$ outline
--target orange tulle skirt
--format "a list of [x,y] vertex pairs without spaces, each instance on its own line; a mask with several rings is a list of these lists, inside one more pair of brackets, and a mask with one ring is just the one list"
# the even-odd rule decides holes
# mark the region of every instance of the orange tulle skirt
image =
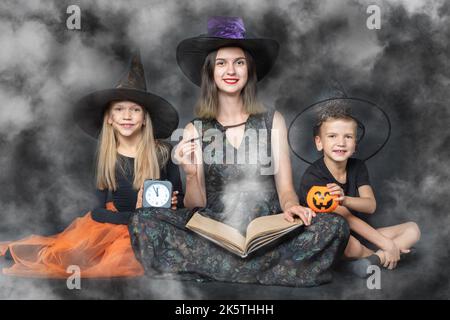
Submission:
[[7,275],[31,277],[66,278],[73,274],[73,271],[67,272],[69,266],[78,266],[82,277],[87,278],[126,277],[140,276],[144,274],[144,270],[142,266],[136,259],[132,249],[127,226],[107,223],[100,223],[93,220],[89,211],[85,216],[75,219],[67,229],[57,235],[46,237],[33,235],[27,238],[17,241],[0,243],[0,254],[4,255],[8,247],[15,262],[11,267],[3,269],[3,273]]

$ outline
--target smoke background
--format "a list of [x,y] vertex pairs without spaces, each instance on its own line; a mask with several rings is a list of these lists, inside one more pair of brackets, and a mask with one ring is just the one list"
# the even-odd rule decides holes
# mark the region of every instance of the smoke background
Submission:
[[[449,298],[448,243],[450,221],[445,204],[449,193],[450,107],[450,3],[443,0],[429,1],[258,1],[110,1],[2,0],[0,4],[0,156],[1,209],[0,240],[18,239],[31,234],[51,234],[61,231],[75,218],[86,213],[93,200],[93,161],[96,141],[83,134],[71,120],[71,104],[89,91],[113,87],[125,69],[131,49],[139,45],[146,72],[149,90],[166,98],[180,112],[180,128],[193,118],[193,106],[200,91],[182,73],[175,61],[176,46],[182,39],[205,33],[207,16],[218,15],[243,16],[247,29],[255,34],[279,40],[281,48],[274,70],[259,84],[259,96],[266,105],[274,107],[284,115],[288,125],[298,112],[316,101],[343,93],[375,102],[387,112],[392,122],[392,135],[386,147],[367,163],[378,204],[377,212],[369,220],[375,227],[416,220],[422,231],[422,238],[418,246],[420,260],[394,272],[383,272],[383,291],[372,293],[361,282],[349,287],[338,280],[327,287],[289,292],[297,299],[299,292],[322,298],[346,298],[350,297],[385,298],[420,297]],[[67,289],[54,290],[54,282],[15,281],[0,275],[1,298],[58,298],[68,296]],[[176,297],[214,297],[215,285],[209,284],[211,291],[195,285],[173,283],[169,290]],[[81,8],[81,31],[71,31],[66,28],[67,7],[74,4]],[[370,30],[366,28],[367,8],[372,3],[381,7],[381,30]],[[253,287],[231,286],[232,297],[258,297]],[[307,165],[292,156],[296,187]],[[124,284],[121,289],[125,298],[144,290],[145,285]],[[112,297],[93,285],[90,295],[99,298]],[[272,288],[272,293],[259,293],[260,297],[279,297],[280,288]],[[162,297],[152,290],[150,296]]]

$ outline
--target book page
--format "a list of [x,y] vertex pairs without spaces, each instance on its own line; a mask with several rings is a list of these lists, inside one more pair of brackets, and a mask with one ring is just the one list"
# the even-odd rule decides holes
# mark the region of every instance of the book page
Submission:
[[299,225],[303,225],[302,219],[297,219],[293,222],[289,222],[284,219],[284,213],[278,214],[259,217],[255,219],[248,225],[247,230],[247,237],[244,248],[247,248],[247,245],[255,239],[262,236],[269,234],[277,233],[285,229],[288,229],[293,226]]
[[277,232],[272,234],[268,234],[261,237],[257,237],[253,239],[253,241],[248,242],[247,247],[247,254],[248,254],[256,250],[261,247],[266,245],[274,241],[295,229],[301,226],[301,224],[296,224],[298,225],[294,225],[287,229],[281,230]]
[[223,223],[204,216],[198,213],[195,213],[186,225],[186,227],[196,232],[206,235],[211,238],[224,242],[228,242],[230,245],[240,249],[242,253],[244,250],[245,240],[244,236],[239,233],[236,229]]

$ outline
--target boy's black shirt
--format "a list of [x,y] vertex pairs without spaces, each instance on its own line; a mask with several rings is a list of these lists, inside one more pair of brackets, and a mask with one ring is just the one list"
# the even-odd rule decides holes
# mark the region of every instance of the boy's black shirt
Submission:
[[[315,185],[324,186],[329,183],[335,183],[342,187],[346,196],[357,197],[359,196],[358,187],[365,185],[370,185],[369,175],[365,163],[361,160],[354,158],[348,158],[346,169],[347,173],[347,179],[345,184],[340,183],[335,179],[326,166],[323,157],[322,157],[309,166],[305,172],[302,178],[299,191],[299,198],[300,202],[303,206],[307,206],[306,199],[307,194],[310,188]],[[352,210],[349,210],[354,214],[361,217],[360,214]]]

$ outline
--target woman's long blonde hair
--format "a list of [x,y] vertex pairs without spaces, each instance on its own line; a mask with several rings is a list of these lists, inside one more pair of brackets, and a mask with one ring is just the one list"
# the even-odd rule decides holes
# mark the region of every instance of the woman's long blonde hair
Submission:
[[[139,190],[145,179],[160,179],[160,169],[166,165],[170,155],[170,144],[154,139],[152,123],[148,112],[143,108],[145,125],[142,126],[141,133],[141,139],[138,145],[137,154],[134,163],[134,177],[133,186],[135,190]],[[97,151],[96,182],[97,189],[103,190],[107,189],[115,191],[117,188],[116,175],[117,153],[118,141],[113,126],[108,124],[108,120],[111,108],[114,102],[111,102],[104,115],[102,129],[99,138],[99,143]],[[119,169],[124,170],[123,166]]]
[[[200,96],[195,108],[195,112],[198,117],[204,119],[213,119],[217,117],[219,105],[218,94],[218,89],[214,79],[214,72],[216,56],[218,51],[213,51],[206,56],[201,72],[202,78]],[[245,112],[249,114],[257,114],[262,113],[266,110],[262,103],[259,102],[257,98],[256,87],[257,80],[256,67],[253,57],[245,50],[243,50],[246,58],[248,71],[248,79],[246,84],[242,90],[241,95],[243,102]]]

